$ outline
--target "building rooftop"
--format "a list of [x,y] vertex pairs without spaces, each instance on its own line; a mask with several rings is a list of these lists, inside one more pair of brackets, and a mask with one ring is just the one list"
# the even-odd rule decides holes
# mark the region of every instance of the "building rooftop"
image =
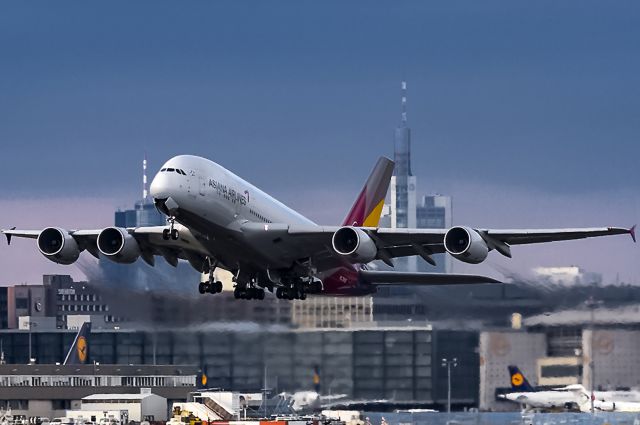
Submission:
[[129,394],[125,393],[103,394],[94,394],[81,398],[85,401],[106,400],[141,400],[148,397],[155,395],[149,392],[147,393],[139,393]]
[[83,365],[62,365],[40,364],[30,365],[24,364],[5,364],[0,366],[0,375],[92,375],[159,376],[182,376],[197,375],[200,369],[196,366],[178,365],[105,365],[100,364],[94,366],[93,364]]

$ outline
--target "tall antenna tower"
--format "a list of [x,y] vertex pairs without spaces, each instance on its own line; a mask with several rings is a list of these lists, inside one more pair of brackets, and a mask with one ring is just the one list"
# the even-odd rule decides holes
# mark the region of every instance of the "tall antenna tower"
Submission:
[[401,91],[402,95],[401,100],[402,107],[401,120],[402,126],[406,126],[407,120],[407,113],[406,109],[407,99],[407,85],[406,81],[403,80],[401,83]]
[[147,203],[148,194],[147,183],[147,162],[146,153],[145,151],[143,162],[143,194],[142,201],[143,205]]

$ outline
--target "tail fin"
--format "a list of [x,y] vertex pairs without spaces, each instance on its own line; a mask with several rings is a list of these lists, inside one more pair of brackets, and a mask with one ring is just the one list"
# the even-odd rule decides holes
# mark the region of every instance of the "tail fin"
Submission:
[[391,160],[385,157],[380,157],[365,184],[363,188],[343,223],[344,226],[352,226],[377,227],[379,222],[386,194],[389,186],[395,163]]
[[91,322],[84,322],[77,334],[71,347],[64,361],[65,365],[69,364],[71,365],[86,364],[89,359],[89,337],[91,329]]
[[531,392],[536,391],[529,383],[517,366],[507,366],[510,374],[510,381],[512,390],[519,392]]

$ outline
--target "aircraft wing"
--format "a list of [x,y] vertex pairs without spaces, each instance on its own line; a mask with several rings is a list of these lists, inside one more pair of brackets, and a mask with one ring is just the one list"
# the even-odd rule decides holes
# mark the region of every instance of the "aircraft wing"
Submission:
[[[155,256],[162,256],[171,266],[177,266],[179,259],[188,260],[197,268],[202,266],[206,251],[199,242],[185,226],[176,225],[180,236],[178,240],[164,240],[163,232],[168,226],[154,226],[130,228],[125,229],[128,234],[134,238],[140,248],[140,256],[144,261],[153,266],[155,262]],[[77,244],[80,251],[86,250],[97,258],[101,257],[97,246],[97,237],[103,229],[93,230],[71,230],[57,229],[73,237]],[[9,245],[13,237],[37,239],[42,230],[24,230],[12,228],[0,231],[6,236]]]
[[359,275],[367,282],[379,286],[400,284],[405,285],[445,285],[468,284],[495,283],[500,283],[502,282],[489,277],[477,275],[440,273],[421,273],[368,270],[360,270]]
[[[446,252],[444,245],[444,239],[447,229],[389,228],[360,227],[375,243],[378,250],[378,258],[390,264],[390,258],[418,255],[433,265],[434,263],[430,256],[434,254]],[[629,229],[617,227],[555,229],[508,229],[504,230],[496,229],[471,229],[478,233],[485,242],[490,250],[494,249],[507,257],[511,257],[510,245],[516,245],[579,239],[611,235],[628,234],[635,240],[635,226]],[[307,250],[328,251],[332,255],[337,255],[331,250],[333,234],[341,227],[333,226],[301,227],[289,226],[285,236],[307,242]],[[303,247],[301,252],[306,252]]]

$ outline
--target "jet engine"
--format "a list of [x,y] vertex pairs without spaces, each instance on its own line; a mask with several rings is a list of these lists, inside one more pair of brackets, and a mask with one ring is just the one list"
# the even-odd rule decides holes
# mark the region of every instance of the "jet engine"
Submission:
[[102,230],[99,234],[97,240],[97,246],[100,252],[112,261],[119,263],[133,263],[140,255],[140,249],[138,244],[134,237],[129,234],[126,229],[114,227],[109,227]]
[[59,228],[49,227],[41,231],[37,239],[37,245],[39,250],[47,259],[60,264],[69,265],[73,263],[79,258],[80,250],[76,241],[67,231]]
[[349,261],[355,263],[367,263],[374,260],[377,256],[377,248],[374,242],[366,232],[359,228],[350,226],[338,229],[334,234],[332,238],[332,245],[334,250],[339,254],[348,257]]
[[457,259],[466,263],[477,264],[482,262],[487,258],[489,250],[487,245],[478,232],[470,228],[459,226],[450,228],[446,233],[444,237],[444,246],[447,252]]

